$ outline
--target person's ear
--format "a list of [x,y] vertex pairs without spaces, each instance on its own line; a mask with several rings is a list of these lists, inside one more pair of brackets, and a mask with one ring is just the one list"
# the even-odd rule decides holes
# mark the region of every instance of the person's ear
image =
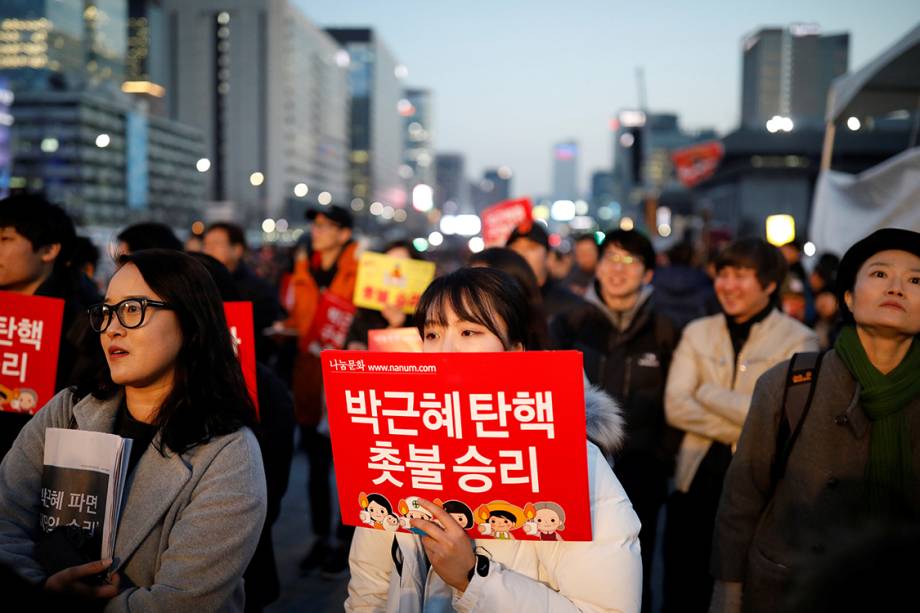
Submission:
[[508,349],[508,351],[523,351],[525,350],[522,342],[517,342]]
[[352,237],[352,228],[342,228],[339,233],[340,241],[343,244],[347,243]]
[[231,244],[231,249],[234,257],[237,261],[242,260],[245,252],[245,250],[242,244]]
[[647,269],[643,275],[642,280],[642,285],[648,285],[651,283],[654,276],[654,269]]
[[765,289],[766,293],[771,296],[772,296],[777,288],[777,283],[773,280]]
[[52,244],[43,246],[38,249],[38,252],[43,263],[52,263],[60,255],[61,249],[61,243],[54,243]]
[[844,292],[844,301],[848,310],[852,313],[853,311],[853,296],[852,292],[848,290]]

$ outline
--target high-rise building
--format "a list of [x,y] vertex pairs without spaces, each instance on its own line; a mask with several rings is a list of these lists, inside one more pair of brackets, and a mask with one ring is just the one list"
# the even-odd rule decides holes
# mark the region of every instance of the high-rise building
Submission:
[[230,218],[249,225],[266,217],[301,216],[307,204],[347,201],[348,99],[348,58],[331,37],[313,24],[288,0],[248,0],[242,3],[225,0],[165,0],[171,41],[170,74],[167,96],[171,115],[203,131],[206,140],[208,189],[211,216]]
[[116,91],[124,79],[127,48],[127,8],[125,0],[21,0],[0,4],[0,67],[14,92],[27,91],[106,89]]
[[167,113],[165,93],[168,80],[168,63],[169,41],[166,18],[161,0],[128,0],[128,25],[127,56],[124,81],[121,90],[147,102],[151,112],[162,115]]
[[178,226],[189,224],[200,216],[203,205],[204,178],[196,168],[196,162],[204,155],[204,141],[199,131],[166,118],[147,115],[122,94],[114,98],[99,92],[27,91],[16,95],[12,110],[14,121],[12,135],[13,166],[10,187],[45,193],[49,199],[65,206],[86,224],[121,225],[142,220],[154,220]]
[[471,193],[475,196],[473,199],[474,209],[479,212],[495,203],[510,199],[512,172],[510,168],[503,166],[499,168],[487,169],[483,174],[482,179],[471,186]]
[[578,144],[574,141],[566,141],[553,146],[553,197],[558,200],[576,200],[579,196],[577,177],[578,167]]
[[743,42],[741,122],[744,127],[764,128],[767,121],[776,116],[792,119],[793,126],[823,125],[827,93],[833,79],[847,71],[849,39],[848,33],[823,35],[815,24],[795,24],[785,28],[763,28],[745,37]]
[[404,90],[404,96],[398,104],[398,111],[403,120],[403,166],[400,171],[406,183],[407,193],[411,193],[414,185],[423,184],[434,187],[433,101],[431,91],[427,89],[412,88]]
[[399,112],[399,103],[403,95],[402,79],[407,69],[399,64],[374,30],[366,28],[332,28],[325,30],[347,51],[349,59],[349,92],[351,97],[350,130],[350,179],[351,197],[366,201],[377,201],[398,208],[407,205],[407,193],[398,172],[403,159],[403,120]]
[[469,200],[469,187],[466,177],[464,155],[457,153],[438,153],[435,158],[435,174],[436,178],[435,199],[435,205],[446,214],[455,214],[462,211],[466,211],[470,205]]

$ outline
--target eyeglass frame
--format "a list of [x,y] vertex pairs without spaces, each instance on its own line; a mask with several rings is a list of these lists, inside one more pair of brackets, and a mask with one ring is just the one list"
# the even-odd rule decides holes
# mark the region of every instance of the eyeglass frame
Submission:
[[[106,331],[112,322],[112,314],[114,314],[120,325],[126,329],[135,329],[140,327],[145,323],[147,308],[151,307],[167,309],[174,309],[170,304],[160,301],[154,300],[144,297],[135,297],[133,298],[127,298],[112,305],[104,303],[98,303],[87,308],[87,315],[89,319],[91,329],[95,332],[100,334]],[[141,306],[141,314],[140,321],[135,325],[127,325],[122,319],[119,312],[122,305],[129,302],[138,302]],[[93,318],[91,312],[98,307],[102,307],[104,314],[107,308],[107,318],[104,326],[97,330],[93,325]]]
[[608,253],[602,256],[601,260],[606,262],[611,265],[620,264],[625,266],[629,266],[635,263],[642,263],[642,257],[630,254],[625,256],[608,251]]

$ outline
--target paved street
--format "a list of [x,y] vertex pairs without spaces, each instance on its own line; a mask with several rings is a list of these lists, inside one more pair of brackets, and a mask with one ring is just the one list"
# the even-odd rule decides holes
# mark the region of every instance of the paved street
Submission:
[[311,534],[305,488],[307,462],[305,454],[299,451],[294,457],[289,487],[283,502],[281,514],[274,527],[273,538],[282,591],[280,599],[266,609],[266,613],[280,613],[297,612],[324,613],[341,612],[346,595],[347,578],[336,581],[327,581],[320,578],[318,571],[307,577],[299,577],[298,562],[305,554],[311,542]]

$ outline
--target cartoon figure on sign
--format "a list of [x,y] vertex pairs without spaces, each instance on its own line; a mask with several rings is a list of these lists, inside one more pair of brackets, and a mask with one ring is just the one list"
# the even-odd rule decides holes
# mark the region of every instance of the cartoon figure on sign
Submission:
[[398,521],[392,512],[392,508],[388,500],[383,495],[374,493],[368,495],[363,492],[359,493],[359,504],[363,510],[359,512],[359,519],[364,523],[376,529],[380,529],[390,531],[396,531],[398,527]]
[[485,536],[490,536],[499,540],[515,540],[512,531],[520,528],[525,522],[525,513],[529,511],[533,513],[532,505],[528,504],[524,509],[502,500],[497,500],[480,506],[476,509],[475,518],[478,525],[479,532]]
[[8,404],[8,410],[12,412],[28,413],[30,414],[34,412],[38,404],[38,394],[34,389],[28,388],[16,388],[12,389],[0,384],[0,407],[5,404]]
[[457,500],[449,500],[441,505],[457,522],[464,530],[471,528],[473,524],[473,515],[471,510],[464,502]]
[[[411,519],[419,519],[432,520],[432,515],[429,511],[419,504],[417,496],[411,496],[400,500],[397,507],[400,515],[399,522],[399,526],[406,530],[413,530],[410,523]],[[433,504],[440,505],[440,501],[436,499]]]
[[563,540],[559,532],[565,529],[565,512],[561,506],[553,502],[539,502],[532,505],[533,511],[524,525],[523,529],[525,533],[531,536],[538,536],[540,540],[557,541]]

